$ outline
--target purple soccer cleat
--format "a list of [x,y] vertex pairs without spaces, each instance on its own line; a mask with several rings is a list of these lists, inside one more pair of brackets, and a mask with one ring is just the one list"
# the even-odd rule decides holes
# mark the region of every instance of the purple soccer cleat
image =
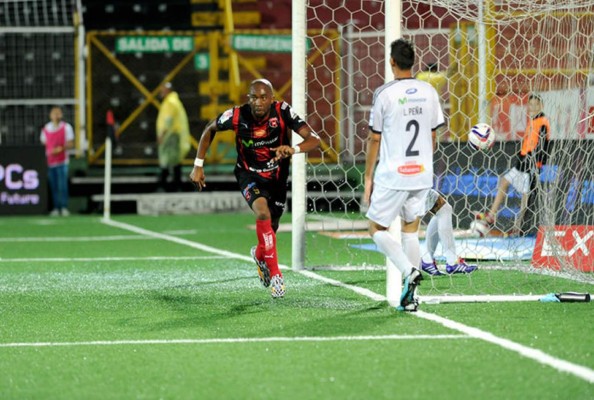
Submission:
[[422,259],[421,261],[421,267],[422,271],[432,276],[437,276],[446,275],[440,271],[439,270],[434,259],[432,263],[425,263]]
[[463,260],[465,259],[459,259],[457,264],[451,265],[446,265],[446,270],[447,274],[468,274],[473,272],[478,269],[478,265],[469,265]]

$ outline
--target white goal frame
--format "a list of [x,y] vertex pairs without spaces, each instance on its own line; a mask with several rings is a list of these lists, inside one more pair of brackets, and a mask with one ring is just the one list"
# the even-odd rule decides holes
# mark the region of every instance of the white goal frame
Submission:
[[[303,0],[294,0],[292,4],[292,41],[293,45],[292,74],[292,105],[296,112],[308,121],[308,111],[311,116],[316,110],[307,110],[307,91],[308,87],[306,57],[307,27],[307,2]],[[292,268],[296,271],[306,268],[305,262],[306,246],[306,218],[307,211],[306,160],[305,155],[301,154],[293,158],[292,168]],[[490,2],[479,1],[472,17],[475,23],[477,47],[475,55],[476,64],[477,94],[477,116],[479,120],[489,122],[489,104],[487,100],[489,76],[487,74],[488,60],[492,59],[492,50],[487,45],[487,25],[493,22],[493,12],[488,6]],[[376,43],[384,43],[385,82],[392,81],[392,73],[389,61],[390,42],[398,38],[410,34],[410,30],[405,30],[402,9],[404,5],[402,0],[386,0],[383,5],[385,31],[377,31],[379,39]],[[516,295],[510,296],[463,296],[459,299],[449,296],[428,297],[422,302],[485,301],[533,301],[541,297],[541,294],[521,297]],[[401,275],[394,276],[390,272],[395,267],[386,259],[387,275],[387,300],[391,304],[400,296],[389,292],[394,288],[400,291]],[[348,101],[346,123],[339,114],[336,118],[342,121],[343,132],[352,132],[353,114]],[[348,49],[350,36],[364,35],[368,32],[354,32],[347,21],[345,25],[339,26],[339,30],[345,34]],[[346,67],[349,79],[353,72],[352,55],[346,53]],[[346,99],[353,99],[355,90],[352,85],[348,85],[343,92]],[[398,220],[390,228],[390,232],[399,240],[400,224]],[[344,146],[351,147],[351,137],[342,138]],[[452,3],[460,4],[463,9],[468,3],[452,0]],[[435,5],[439,7],[446,7],[448,0]],[[587,116],[582,121],[591,117]]]

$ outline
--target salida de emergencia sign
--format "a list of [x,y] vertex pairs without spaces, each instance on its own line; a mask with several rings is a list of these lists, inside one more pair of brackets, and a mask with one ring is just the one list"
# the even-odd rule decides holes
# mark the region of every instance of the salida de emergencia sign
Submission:
[[118,53],[156,53],[179,52],[189,52],[193,50],[194,42],[193,38],[188,36],[125,36],[117,39],[115,45],[115,51]]

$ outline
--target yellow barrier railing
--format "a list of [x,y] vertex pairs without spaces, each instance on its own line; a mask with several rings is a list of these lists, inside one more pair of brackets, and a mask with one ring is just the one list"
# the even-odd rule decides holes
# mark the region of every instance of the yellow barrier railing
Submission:
[[[94,93],[93,82],[94,67],[98,57],[113,67],[142,97],[127,115],[119,115],[120,124],[115,133],[118,138],[122,137],[149,107],[160,108],[160,102],[157,97],[161,85],[165,82],[170,81],[192,62],[199,51],[207,50],[209,62],[207,92],[200,93],[208,98],[208,104],[201,104],[200,108],[209,112],[211,118],[230,106],[241,103],[247,92],[247,86],[250,80],[261,78],[262,59],[266,54],[255,58],[238,52],[231,46],[233,34],[287,35],[291,32],[287,30],[234,30],[232,20],[226,23],[226,32],[216,31],[206,32],[87,32],[86,43],[89,50],[86,62],[87,80],[87,138],[89,145],[88,160],[89,164],[101,164],[104,151],[104,143],[93,140],[98,123],[94,114],[94,97],[101,94]],[[115,41],[123,36],[130,37],[160,37],[189,36],[193,38],[193,45],[176,65],[162,72],[163,77],[157,86],[149,87],[139,78],[139,71],[135,71],[126,64],[126,57],[115,55]],[[331,103],[334,122],[330,129],[334,132],[323,132],[322,155],[310,157],[310,162],[337,162],[340,149],[340,55],[335,53],[335,68],[330,79],[335,86],[334,93],[335,98]],[[208,162],[225,163],[235,163],[234,136],[231,132],[222,132],[216,135],[216,141],[211,148]],[[328,49],[339,48],[336,42],[340,39],[338,33],[333,31],[324,31],[327,41],[313,47],[308,57],[308,65],[313,65]],[[116,158],[113,163],[120,164],[152,165],[156,164],[156,156],[144,158]],[[275,90],[275,97],[280,100],[286,96],[292,85],[290,71],[286,71],[286,81]],[[229,81],[220,80],[220,71],[225,69],[229,70]],[[320,31],[312,31],[307,34],[320,36]],[[197,148],[197,140],[192,138],[192,147]],[[153,66],[147,65],[147,72],[152,70]],[[310,99],[315,108],[316,99]],[[104,115],[100,115],[98,120],[103,121]],[[239,79],[240,70],[244,80]],[[201,133],[193,132],[195,137]],[[197,110],[188,110],[189,114]]]

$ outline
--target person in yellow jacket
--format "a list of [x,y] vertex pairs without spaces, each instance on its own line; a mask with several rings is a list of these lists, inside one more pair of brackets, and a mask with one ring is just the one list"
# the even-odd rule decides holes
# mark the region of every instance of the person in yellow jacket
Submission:
[[[181,164],[190,149],[190,132],[187,114],[185,109],[180,100],[178,93],[174,91],[170,82],[167,82],[161,86],[159,95],[162,100],[157,119],[156,126],[159,160],[159,165],[161,169],[160,178],[160,189],[168,191],[181,191]],[[171,172],[173,172],[173,181],[171,186],[167,186],[167,181]]]
[[423,71],[416,74],[415,78],[429,83],[434,87],[440,96],[444,94],[444,89],[446,88],[448,81],[448,77],[450,73],[450,68],[446,73],[438,71],[438,64],[435,60],[427,65],[427,68]]

